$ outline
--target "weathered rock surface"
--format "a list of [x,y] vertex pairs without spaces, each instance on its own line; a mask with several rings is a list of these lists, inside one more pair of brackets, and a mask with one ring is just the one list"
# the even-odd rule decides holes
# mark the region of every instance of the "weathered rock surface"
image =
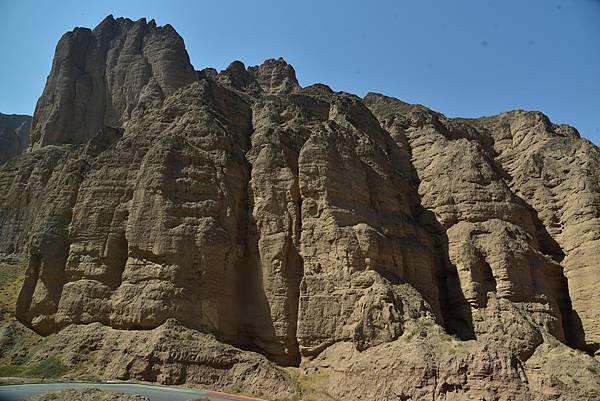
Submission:
[[189,383],[216,390],[235,389],[242,392],[268,395],[275,398],[291,397],[296,391],[288,373],[257,353],[244,351],[216,340],[214,336],[190,329],[171,319],[153,330],[133,331],[112,329],[97,323],[86,325],[72,325],[58,333],[42,338],[13,321],[0,325],[0,333],[5,342],[0,345],[8,345],[12,342],[12,347],[1,347],[5,350],[0,356],[0,363],[25,367],[38,366],[50,358],[55,358],[63,366],[65,378],[92,378],[96,380],[118,380],[149,381],[167,385]]
[[9,115],[0,113],[0,164],[22,153],[29,146],[29,138],[31,126],[31,116],[23,115]]
[[478,312],[490,291],[529,309],[529,314],[541,324],[555,326],[548,331],[570,344],[594,352],[598,349],[598,308],[600,293],[597,289],[599,238],[599,182],[600,150],[588,141],[581,139],[575,128],[553,125],[540,113],[519,111],[478,119],[450,119],[419,106],[414,106],[378,95],[368,95],[365,101],[387,128],[405,134],[420,181],[419,189],[425,206],[434,211],[448,232],[450,262],[456,267],[464,296]]
[[405,334],[398,340],[359,352],[353,344],[342,342],[330,347],[305,367],[308,377],[312,377],[333,399],[406,400],[513,400],[535,401],[558,400],[596,400],[600,395],[600,363],[582,352],[573,350],[555,340],[550,340],[539,348],[525,363],[516,355],[502,345],[480,341],[460,341],[442,332],[425,318],[421,318],[406,328]]
[[144,19],[133,21],[123,18],[114,19],[111,14],[93,30],[86,28],[77,28],[65,34],[58,43],[50,74],[44,91],[36,107],[32,125],[31,140],[32,150],[53,144],[84,143],[105,126],[122,126],[135,107],[143,108],[169,95],[195,80],[196,75],[190,63],[181,38],[170,25],[159,27],[152,19],[149,23]]
[[[317,84],[301,89],[293,68],[280,58],[249,69],[237,60],[220,73],[210,68],[194,72],[180,36],[169,26],[109,17],[93,30],[78,28],[61,38],[48,82],[34,114],[30,151],[0,165],[0,253],[26,261],[28,267],[16,308],[16,317],[44,338],[36,337],[43,352],[60,356],[64,364],[81,373],[173,383],[187,382],[278,397],[299,395],[309,399],[396,399],[489,400],[598,399],[599,393],[597,352],[599,342],[600,151],[570,127],[553,125],[540,113],[518,111],[479,119],[450,119],[426,108],[372,93],[363,99]],[[558,374],[560,361],[574,365],[572,382]],[[291,376],[257,353],[279,365],[300,367]],[[10,351],[18,342],[5,340]]]
[[484,134],[493,137],[495,159],[510,177],[507,181],[513,191],[532,206],[550,235],[549,252],[557,255],[568,279],[570,296],[573,306],[573,328],[581,324],[582,328],[575,342],[590,352],[598,351],[600,344],[600,284],[598,277],[600,270],[599,257],[600,251],[600,179],[600,150],[587,140],[581,139],[578,132],[572,127],[552,124],[542,113],[510,112],[498,116],[469,122]]

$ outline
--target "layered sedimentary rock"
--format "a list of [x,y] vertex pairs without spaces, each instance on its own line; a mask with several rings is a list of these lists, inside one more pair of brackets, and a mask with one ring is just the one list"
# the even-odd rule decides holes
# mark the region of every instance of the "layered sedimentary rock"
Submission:
[[244,351],[218,341],[211,335],[188,328],[171,319],[153,330],[133,331],[112,329],[97,323],[86,325],[72,325],[58,333],[46,337],[41,340],[32,332],[13,321],[0,324],[0,361],[3,365],[9,363],[26,371],[44,371],[51,360],[53,368],[48,373],[48,378],[56,377],[56,371],[66,378],[78,378],[83,372],[85,378],[97,381],[111,380],[156,382],[167,385],[194,384],[217,390],[235,389],[246,393],[261,394],[279,398],[288,398],[296,393],[290,374],[282,370],[262,356],[252,352]]
[[134,108],[149,105],[171,94],[179,88],[195,80],[196,74],[190,63],[181,38],[170,25],[158,27],[153,19],[148,23],[144,18],[137,21],[109,16],[93,30],[86,28],[77,28],[65,34],[59,41],[45,89],[37,104],[32,124],[31,141],[33,150],[52,144],[84,143],[105,126],[121,126],[130,116]]
[[[449,255],[458,271],[466,300],[479,305],[478,296],[484,299],[490,285],[497,295],[519,303],[530,303],[533,298],[543,296],[542,304],[548,306],[547,323],[551,323],[552,318],[561,319],[564,333],[554,332],[560,338],[564,338],[572,345],[584,348],[593,353],[598,348],[597,333],[598,318],[597,311],[598,293],[595,289],[598,265],[594,256],[598,251],[598,178],[593,169],[598,166],[600,154],[598,148],[580,137],[575,128],[553,125],[540,113],[519,111],[478,119],[449,119],[418,106],[408,105],[397,100],[370,94],[365,100],[390,129],[404,132],[411,146],[414,163],[420,178],[424,205],[435,212],[447,230],[449,241]],[[540,307],[535,306],[536,313],[531,315],[539,317]]]
[[581,139],[579,134],[573,127],[552,124],[547,117],[540,113],[510,112],[498,116],[469,122],[484,134],[493,138],[495,159],[511,178],[507,180],[512,190],[533,207],[551,238],[548,242],[549,252],[557,255],[568,279],[570,296],[573,306],[572,327],[581,326],[576,342],[593,354],[600,346],[600,312],[598,305],[600,294],[598,284],[600,241],[600,181],[598,175],[600,164],[600,152],[589,140]]
[[4,114],[0,113],[0,164],[20,154],[28,147],[31,124],[31,116],[24,115]]
[[[61,38],[48,81],[34,115],[30,151],[0,166],[0,253],[24,260],[29,265],[16,307],[16,318],[46,338],[36,340],[52,354],[52,339],[93,342],[148,341],[150,333],[185,331],[190,339],[210,335],[215,344],[226,343],[213,354],[234,375],[249,367],[231,355],[256,355],[239,349],[257,352],[279,365],[301,367],[293,376],[264,361],[264,370],[245,391],[265,391],[258,383],[263,379],[278,396],[304,394],[307,380],[318,380],[320,389],[336,399],[381,399],[394,393],[398,399],[420,399],[432,393],[439,399],[536,399],[564,392],[563,399],[594,399],[600,390],[593,376],[599,364],[592,356],[598,347],[598,266],[594,259],[599,247],[600,151],[570,127],[553,125],[540,113],[516,112],[478,119],[451,119],[425,108],[373,93],[362,99],[319,84],[301,88],[292,66],[280,58],[249,69],[237,60],[223,70],[193,70],[181,39],[170,26],[158,27],[155,23],[108,17],[94,30],[78,28]],[[194,368],[193,356],[143,346],[133,363],[126,347],[111,348],[110,357],[136,372],[132,379],[198,383],[225,388],[211,369],[207,380],[184,372],[205,371],[209,358]],[[581,390],[553,373],[560,357],[583,368],[574,370],[582,383]],[[124,376],[98,360],[86,369],[107,378]],[[90,327],[103,335],[90,338]],[[185,340],[172,335],[167,344]]]

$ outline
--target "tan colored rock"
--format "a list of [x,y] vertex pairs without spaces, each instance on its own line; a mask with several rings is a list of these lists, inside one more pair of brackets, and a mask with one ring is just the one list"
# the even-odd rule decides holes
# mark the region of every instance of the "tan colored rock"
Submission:
[[[404,334],[396,340],[360,351],[350,342],[340,342],[329,347],[313,360],[304,360],[299,380],[301,393],[308,399],[313,395],[314,385],[320,390],[313,399],[358,400],[370,399],[429,400],[473,400],[506,401],[526,400],[545,401],[552,399],[561,400],[596,400],[600,395],[599,362],[585,353],[571,349],[550,336],[541,336],[542,329],[531,322],[522,310],[510,311],[516,305],[508,300],[492,299],[486,312],[503,310],[505,326],[498,324],[478,340],[464,341],[449,335],[437,324],[430,314],[415,314],[422,300],[419,293],[413,290],[412,295],[403,297],[404,313]],[[533,331],[540,333],[539,344],[525,362],[514,352],[511,338],[518,342],[523,333]],[[501,320],[488,316],[486,320],[501,323]],[[402,293],[408,295],[412,292],[406,287]]]
[[600,150],[588,141],[580,138],[578,132],[572,127],[552,124],[547,117],[539,113],[517,111],[468,122],[493,139],[494,157],[510,177],[509,184],[513,190],[533,207],[551,236],[552,246],[559,249],[569,286],[569,291],[574,311],[572,326],[581,325],[582,329],[575,341],[592,353],[600,348],[600,295],[598,280],[599,269],[598,254],[600,247],[600,182],[598,175],[600,164]]
[[[593,354],[597,344],[596,271],[599,151],[568,127],[553,125],[539,113],[514,112],[475,120],[451,119],[425,108],[373,93],[363,99],[317,84],[301,89],[292,67],[280,58],[249,69],[237,61],[221,72],[212,69],[192,70],[180,37],[169,26],[109,17],[94,30],[78,29],[61,39],[51,73],[35,114],[31,150],[0,165],[0,255],[25,261],[28,267],[16,308],[16,317],[43,337],[17,329],[0,332],[9,363],[18,363],[18,354],[30,352],[13,339],[21,335],[41,344],[37,351],[58,355],[67,367],[103,377],[201,384],[224,390],[239,385],[248,393],[320,399],[397,399],[488,400],[597,399],[596,360],[571,346]],[[572,382],[554,372],[560,358],[577,365]],[[289,368],[289,375],[258,354]]]
[[[597,373],[600,366],[596,360],[581,353],[570,354],[560,347],[540,351],[542,366],[533,361],[525,365],[514,355],[501,348],[443,338],[433,332],[430,327],[425,329],[426,336],[413,335],[410,339],[406,334],[398,341],[380,345],[359,354],[351,343],[339,343],[329,348],[307,367],[304,382],[316,381],[325,394],[321,399],[384,400],[388,399],[409,400],[482,400],[499,401],[596,400],[600,395],[600,384]],[[572,365],[578,366],[573,369],[565,368]]]
[[[246,173],[242,154],[247,127],[243,114],[249,108],[238,101],[238,109],[220,110],[234,116],[229,130],[202,120],[204,115],[216,112],[219,105],[202,104],[199,99],[206,96],[232,96],[222,100],[235,103],[235,96],[207,82],[198,82],[175,94],[158,109],[143,113],[144,121],[151,124],[130,122],[130,128],[113,138],[116,142],[89,163],[94,166],[80,185],[77,203],[73,209],[62,287],[56,311],[55,325],[60,328],[72,323],[88,323],[98,321],[116,328],[154,328],[173,316],[193,327],[202,327],[225,336],[234,336],[236,332],[232,316],[235,312],[232,274],[242,252],[238,244],[245,235],[238,223],[240,206],[245,200]],[[187,95],[195,99],[176,121],[164,122],[164,116],[172,112]],[[138,135],[138,131],[156,133],[155,138]],[[130,148],[136,148],[136,154],[130,159]],[[215,136],[205,137],[202,132],[213,132]]]
[[255,79],[265,93],[270,94],[276,94],[291,93],[300,89],[296,76],[294,68],[286,62],[282,57],[278,59],[269,59],[259,66],[250,67],[248,71]]
[[36,107],[32,125],[31,140],[33,150],[51,144],[84,143],[105,126],[123,126],[136,106],[145,107],[167,96],[196,79],[196,74],[190,63],[181,38],[170,25],[159,27],[153,20],[147,23],[145,19],[135,21],[125,18],[114,19],[111,14],[93,30],[86,28],[77,28],[65,34],[58,43],[51,71],[43,93]]
[[[476,337],[488,332],[493,321],[488,322],[486,309],[489,296],[510,300],[526,310],[531,319],[556,337],[573,344],[578,330],[573,325],[569,289],[560,264],[560,250],[538,217],[536,211],[512,190],[505,171],[496,163],[490,150],[492,139],[461,120],[450,120],[421,106],[412,106],[394,99],[378,95],[368,95],[365,101],[389,131],[396,133],[396,140],[403,144],[403,137],[410,148],[413,162],[419,179],[419,189],[424,206],[432,210],[446,230],[449,262],[447,266],[449,280],[457,279],[460,287],[453,295],[450,326],[463,338]],[[521,352],[531,354],[540,341],[538,335],[525,340]],[[467,309],[459,303],[466,303],[471,306]]]
[[[353,97],[343,95],[334,99],[329,114],[330,119],[319,132],[312,135],[302,149],[299,157],[300,189],[302,199],[302,255],[304,262],[304,276],[301,287],[298,339],[305,355],[313,355],[335,342],[357,338],[357,342],[375,345],[383,338],[387,341],[395,339],[401,333],[398,307],[392,287],[402,281],[407,281],[422,291],[429,304],[441,320],[436,282],[436,262],[425,234],[415,222],[415,216],[419,211],[418,201],[411,195],[409,184],[390,162],[399,157],[392,141],[378,125],[367,109]],[[368,320],[368,314],[356,313],[357,308],[369,310],[379,308],[388,309],[388,313],[380,316],[378,325]],[[364,326],[370,326],[372,339],[363,339]],[[386,333],[376,333],[380,328]]]
[[98,323],[86,325],[72,325],[58,333],[42,338],[21,326],[18,322],[7,322],[0,326],[1,338],[13,338],[13,348],[1,348],[10,351],[0,355],[0,363],[5,364],[10,363],[26,371],[49,358],[55,358],[63,367],[67,378],[93,378],[97,380],[151,381],[166,385],[183,384],[197,385],[203,388],[267,395],[272,398],[282,398],[294,396],[296,391],[288,373],[258,354],[241,350],[218,341],[212,336],[185,327],[173,320],[169,320],[153,330],[133,331],[111,329]]
[[[265,322],[248,325],[261,349],[279,360],[287,354],[287,363],[299,361],[298,351],[305,356],[314,355],[335,342],[354,338],[361,349],[397,338],[402,333],[402,323],[398,317],[399,298],[395,287],[402,279],[414,282],[426,293],[441,319],[435,284],[435,261],[428,259],[431,245],[425,233],[401,211],[407,208],[419,211],[418,200],[400,192],[402,186],[407,186],[399,172],[385,164],[402,157],[391,150],[389,155],[382,150],[374,155],[368,154],[369,132],[360,132],[346,119],[359,118],[367,121],[356,121],[369,129],[368,123],[383,148],[394,145],[364,106],[354,98],[342,94],[333,105],[302,95],[291,95],[273,99],[258,100],[254,105],[252,147],[247,156],[252,165],[251,189],[253,210],[249,240],[251,260],[258,260],[260,279],[265,295],[257,294],[253,298],[267,297],[269,318]],[[264,320],[264,306],[255,300],[247,313],[253,323]],[[381,252],[388,246],[396,252],[386,257]],[[351,192],[343,192],[344,185],[357,187]],[[339,154],[352,170],[340,164]],[[369,198],[381,198],[375,207]],[[349,175],[348,171],[356,171],[357,177]],[[387,212],[391,221],[383,220]],[[377,165],[371,170],[367,164]]]

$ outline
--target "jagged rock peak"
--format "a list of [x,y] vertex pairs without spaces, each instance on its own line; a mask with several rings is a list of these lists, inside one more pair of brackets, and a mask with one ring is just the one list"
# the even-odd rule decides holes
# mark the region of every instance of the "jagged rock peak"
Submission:
[[216,74],[214,69],[208,68],[199,72],[200,78],[211,78],[216,80],[221,83],[258,97],[262,94],[282,94],[298,92],[301,88],[297,80],[294,68],[282,58],[278,59],[269,59],[265,61],[259,66],[251,66],[246,68],[243,62],[237,60],[232,62],[227,68]]
[[[0,166],[0,270],[4,260],[15,261],[25,277],[18,297],[11,296],[17,320],[0,327],[0,363],[39,361],[53,355],[75,371],[109,380],[124,379],[230,388],[278,399],[295,398],[295,378],[326,391],[326,400],[382,400],[393,394],[394,399],[571,401],[600,399],[600,264],[600,149],[580,138],[574,129],[553,124],[541,113],[517,111],[475,119],[450,118],[426,108],[374,93],[362,98],[317,84],[301,89],[293,68],[282,59],[247,68],[237,60],[219,73],[214,69],[192,70],[181,39],[170,26],[109,17],[94,29],[76,29],[61,39],[47,86],[36,111],[35,149]],[[258,352],[278,364],[299,367],[289,371],[276,368],[264,358],[230,346]],[[0,279],[0,301],[6,300],[6,281]]]
[[[114,18],[114,17],[111,13],[95,27],[92,31],[97,37],[107,33],[111,34],[116,29],[129,29],[134,26],[143,27],[149,30],[165,31],[165,32],[169,31],[177,34],[172,25],[166,24],[163,26],[159,26],[154,19],[147,21],[147,19],[143,17],[137,20],[133,20],[129,18],[123,17]],[[89,28],[74,28],[77,29],[82,29],[89,30]]]
[[145,18],[134,21],[127,18],[115,18],[110,14],[95,29],[77,28],[63,35],[57,46],[51,70],[44,91],[37,104],[33,119],[31,139],[33,150],[51,144],[84,142],[105,126],[123,127],[136,108],[144,108],[197,79],[197,75],[190,63],[183,40],[170,25],[157,26],[154,20],[147,23]]
[[220,82],[230,85],[237,89],[246,89],[261,90],[253,76],[250,75],[243,62],[236,60],[231,63],[226,69],[221,71],[218,78]]
[[249,73],[254,76],[261,87],[268,93],[289,93],[294,92],[300,89],[300,86],[297,80],[295,71],[292,65],[289,64],[281,57],[277,59],[268,59],[259,66],[248,67]]
[[318,98],[326,100],[330,99],[335,92],[327,85],[320,83],[316,83],[306,87],[302,89],[302,93]]

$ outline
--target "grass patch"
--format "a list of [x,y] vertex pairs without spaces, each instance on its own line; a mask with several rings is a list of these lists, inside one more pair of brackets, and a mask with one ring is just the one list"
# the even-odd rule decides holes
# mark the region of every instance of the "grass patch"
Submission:
[[53,356],[49,356],[49,357],[39,363],[33,364],[29,366],[24,371],[22,375],[32,377],[40,377],[53,378],[58,377],[64,374],[68,369],[60,360]]
[[17,298],[24,280],[26,268],[25,263],[19,262],[0,262],[0,320],[7,320],[13,318]]
[[18,377],[41,378],[56,378],[61,376],[68,371],[68,368],[57,358],[53,356],[49,356],[49,357],[39,362],[28,365],[0,365],[0,377]]
[[313,373],[309,374],[303,373],[294,368],[290,368],[288,371],[291,375],[296,385],[299,394],[291,397],[278,398],[277,401],[338,401],[325,391],[329,377],[324,373]]
[[18,377],[22,375],[22,367],[20,366],[8,365],[0,365],[0,377]]

